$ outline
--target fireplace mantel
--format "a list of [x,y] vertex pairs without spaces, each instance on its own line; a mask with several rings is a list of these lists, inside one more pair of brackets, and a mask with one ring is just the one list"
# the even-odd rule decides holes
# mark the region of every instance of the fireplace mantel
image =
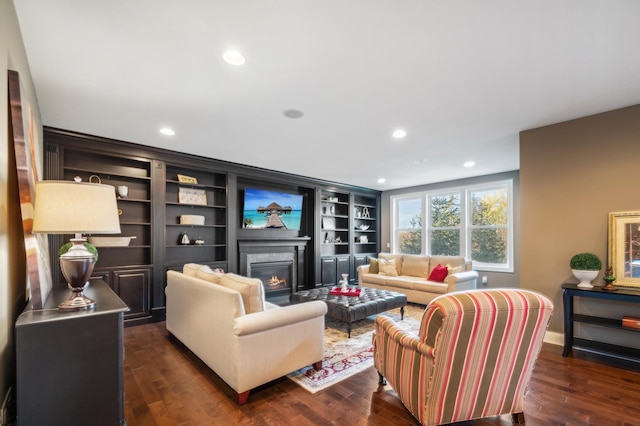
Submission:
[[293,261],[294,279],[292,291],[297,291],[305,287],[305,254],[307,245],[311,238],[309,237],[285,237],[283,238],[238,238],[239,262],[239,274],[247,276],[251,276],[251,269],[250,265],[253,260],[265,261],[268,257],[268,255],[272,255],[274,260],[284,260],[288,258]]

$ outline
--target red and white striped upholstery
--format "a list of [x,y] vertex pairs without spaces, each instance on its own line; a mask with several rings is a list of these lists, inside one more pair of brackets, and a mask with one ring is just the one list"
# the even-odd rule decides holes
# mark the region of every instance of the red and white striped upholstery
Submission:
[[434,299],[425,310],[418,335],[400,330],[389,317],[380,316],[376,318],[376,330],[374,338],[374,364],[379,373],[386,378],[408,410],[424,425],[437,425],[498,415],[522,413],[524,408],[525,391],[533,370],[554,305],[547,297],[532,291],[517,289],[496,289],[492,290],[473,290],[447,294]]

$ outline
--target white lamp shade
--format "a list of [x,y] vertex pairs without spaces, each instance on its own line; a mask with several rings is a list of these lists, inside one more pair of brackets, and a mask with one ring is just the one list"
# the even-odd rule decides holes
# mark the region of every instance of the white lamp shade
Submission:
[[32,232],[37,233],[60,234],[88,233],[105,234],[115,234],[121,232],[118,214],[118,210],[114,186],[84,182],[45,180],[36,183],[34,222]]

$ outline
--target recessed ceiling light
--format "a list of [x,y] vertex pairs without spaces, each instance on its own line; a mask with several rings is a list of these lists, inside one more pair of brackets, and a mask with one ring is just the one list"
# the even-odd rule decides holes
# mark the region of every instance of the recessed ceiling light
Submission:
[[283,113],[284,116],[289,118],[294,119],[300,118],[304,116],[304,114],[302,111],[294,109],[288,109],[290,110],[285,110]]
[[172,136],[175,135],[175,131],[173,129],[166,127],[164,127],[159,130],[161,134],[168,136]]
[[223,59],[228,63],[232,65],[238,66],[243,65],[246,61],[245,57],[240,53],[239,52],[230,50],[230,51],[225,52],[223,55]]
[[380,178],[376,181],[380,184],[384,184],[386,181],[386,179],[384,178]]
[[392,136],[395,139],[401,139],[405,137],[407,133],[404,129],[397,129],[393,131]]
[[475,162],[473,161],[467,161],[464,163],[464,167],[466,168],[470,168],[475,166]]

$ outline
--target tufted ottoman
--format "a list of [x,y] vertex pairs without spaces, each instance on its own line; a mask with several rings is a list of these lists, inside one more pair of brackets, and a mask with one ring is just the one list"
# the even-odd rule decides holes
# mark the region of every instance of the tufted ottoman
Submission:
[[407,298],[405,294],[397,292],[365,287],[360,287],[361,291],[359,296],[347,296],[333,295],[329,294],[330,287],[322,287],[320,288],[300,291],[292,294],[290,298],[292,303],[298,303],[316,300],[323,300],[327,305],[328,311],[326,315],[332,318],[343,322],[347,324],[347,330],[350,337],[352,323],[370,316],[395,308],[401,308],[401,319],[403,319],[404,311],[404,307],[407,303]]

